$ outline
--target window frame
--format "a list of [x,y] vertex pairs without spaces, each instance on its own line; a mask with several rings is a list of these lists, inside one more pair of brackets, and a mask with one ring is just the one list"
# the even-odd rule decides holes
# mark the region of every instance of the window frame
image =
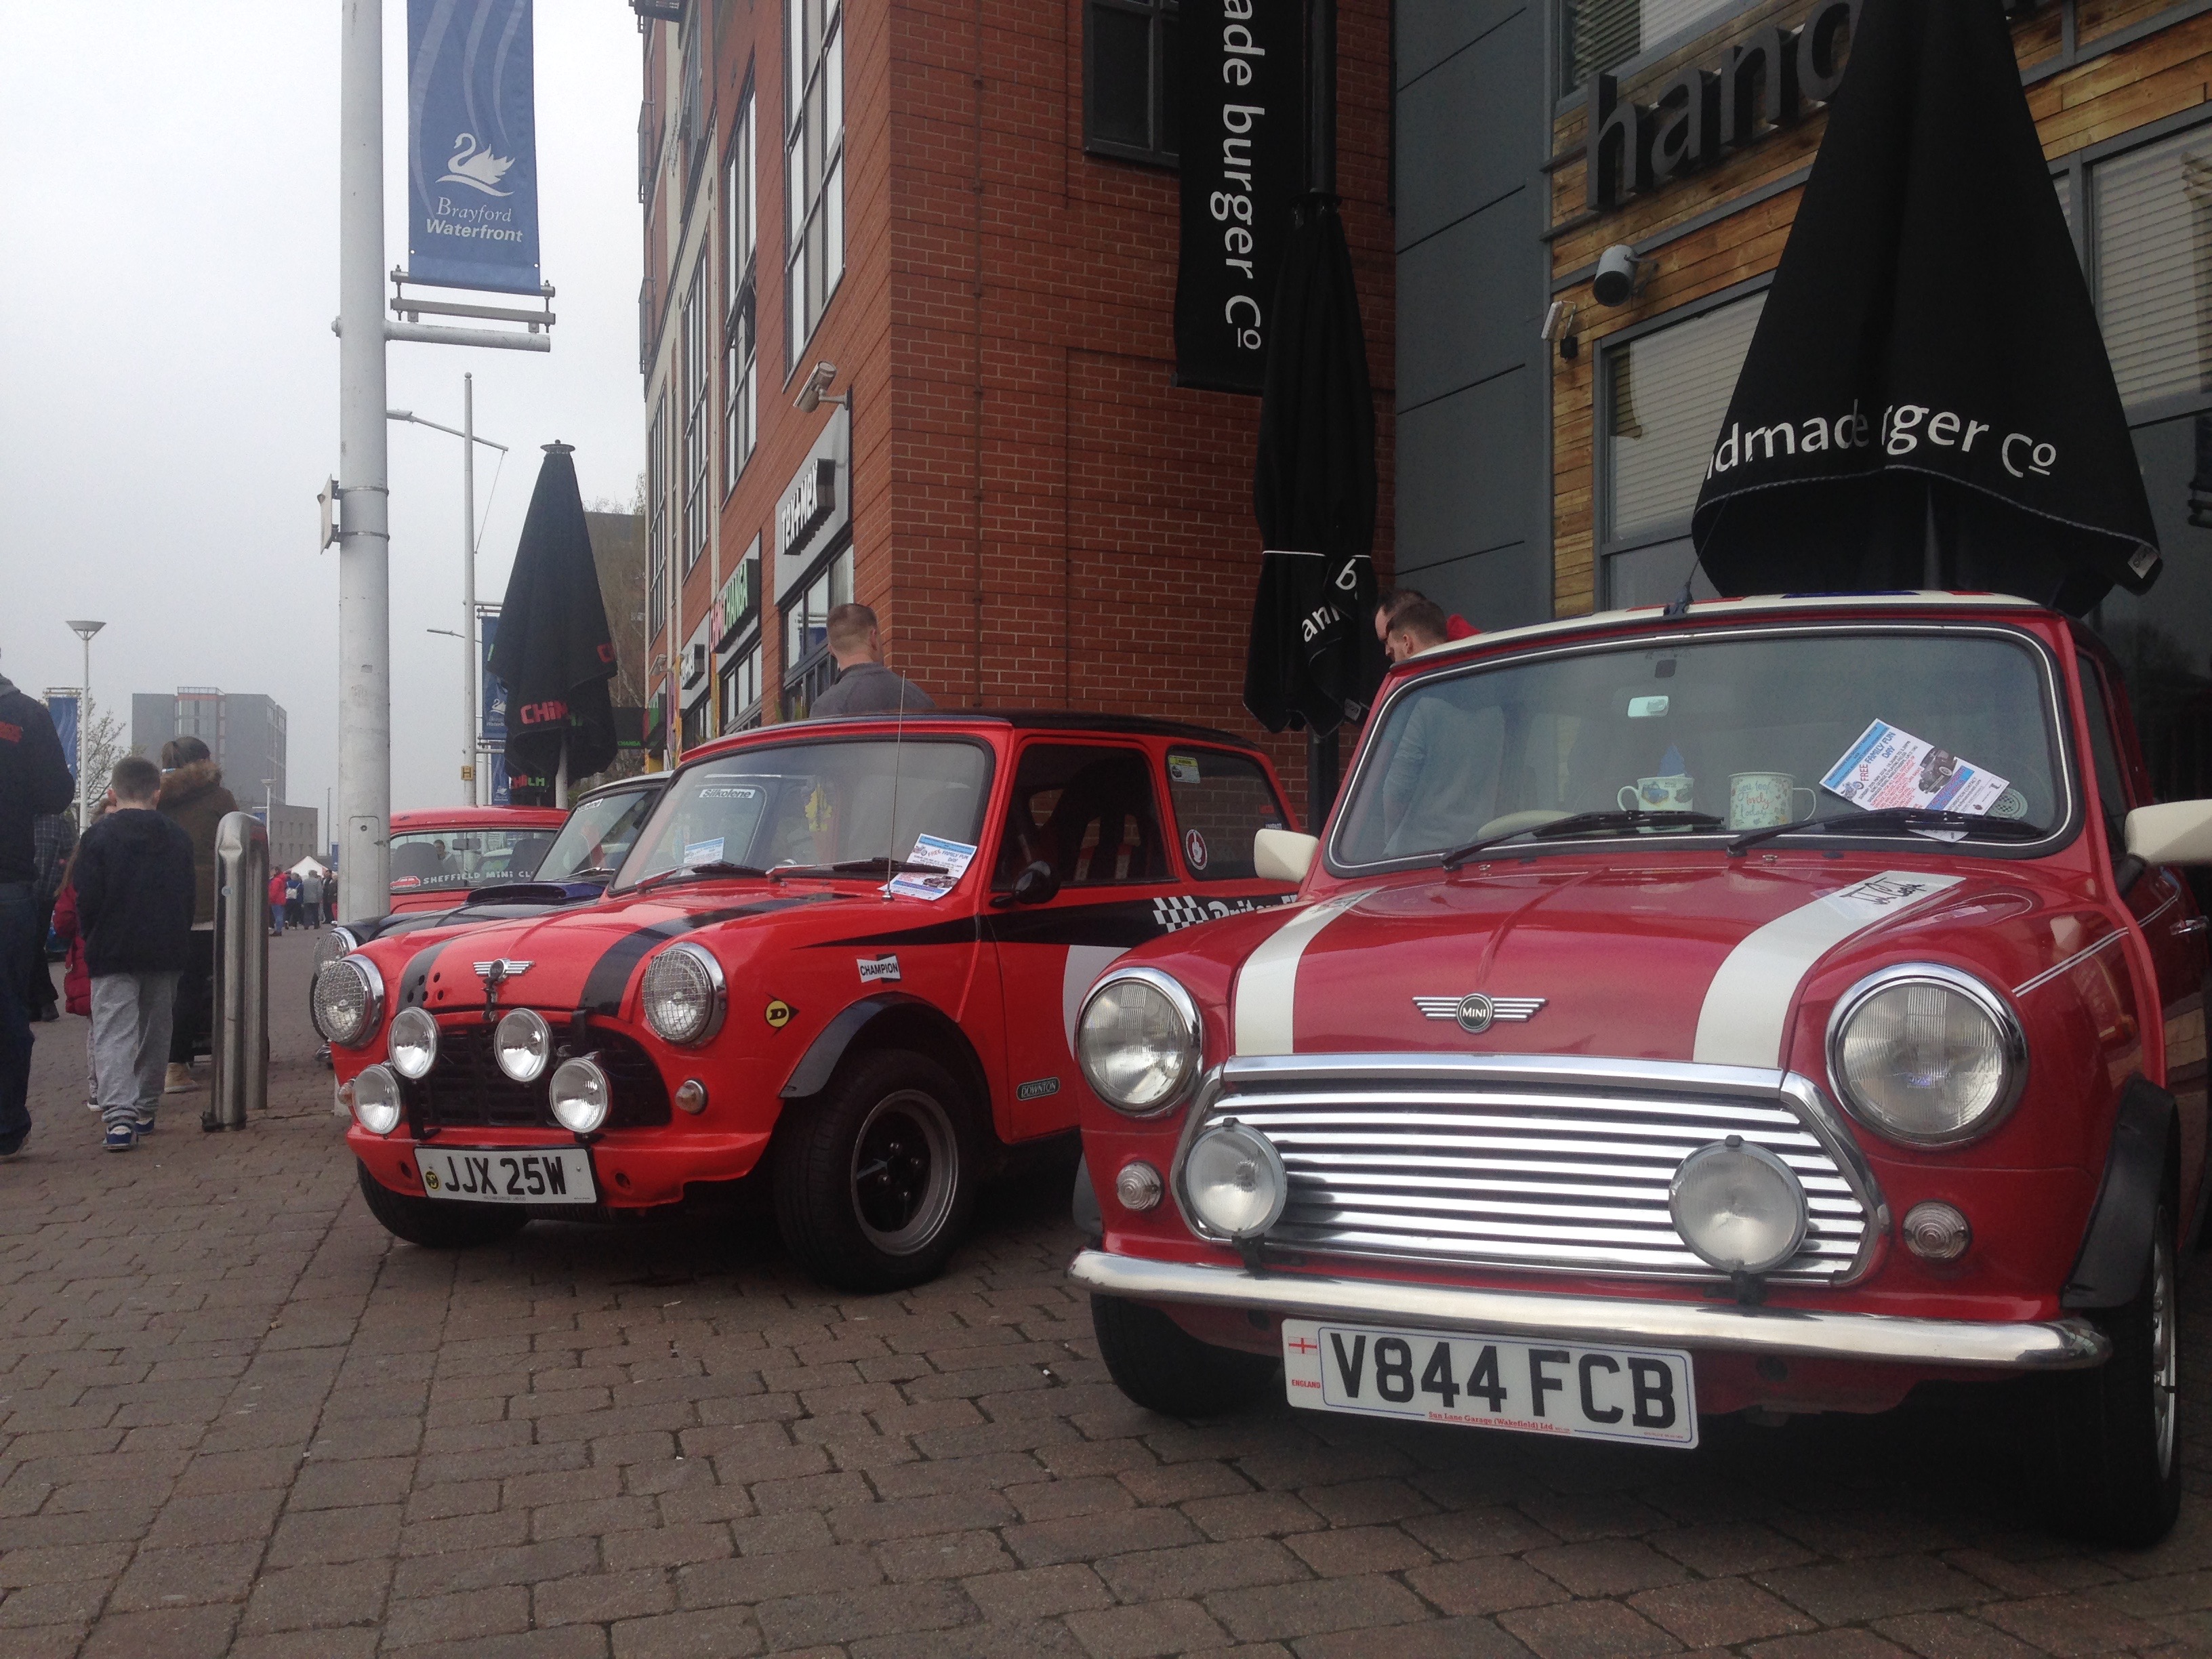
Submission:
[[[824,665],[832,662],[825,629],[823,639],[800,650],[793,650],[793,629],[795,618],[803,617],[808,596],[818,583],[826,583],[827,599],[822,613],[825,619],[830,610],[857,597],[856,545],[848,530],[828,547],[801,579],[789,586],[789,597],[776,608],[783,659],[781,704],[784,720],[802,720],[801,707],[811,707],[813,699],[830,682]],[[844,599],[838,598],[840,574],[843,578]]]
[[757,282],[758,274],[757,112],[753,68],[748,65],[730,145],[724,160],[723,410],[723,495],[732,491],[758,444]]
[[[845,104],[843,82],[844,0],[818,0],[823,16],[821,48],[810,60],[802,63],[799,37],[805,9],[817,0],[786,0],[784,9],[784,101],[783,167],[785,219],[784,294],[787,385],[829,311],[844,273]],[[794,165],[803,167],[808,140],[807,116],[818,88],[824,109],[834,103],[837,118],[834,132],[825,132],[821,145],[819,191],[803,202],[793,186]],[[819,310],[809,315],[805,264],[810,234],[818,220],[823,225],[823,270]]]
[[669,551],[666,493],[668,401],[665,386],[661,395],[655,398],[653,418],[649,425],[647,484],[648,528],[648,637],[660,635],[669,621]]
[[[1083,146],[1085,153],[1179,172],[1180,150],[1168,146],[1166,129],[1178,64],[1166,45],[1169,25],[1180,23],[1180,0],[1083,0]],[[1147,19],[1147,131],[1152,143],[1138,146],[1097,134],[1092,117],[1100,102],[1096,94],[1100,69],[1095,43],[1094,19],[1099,11],[1112,11]]]
[[702,255],[694,262],[679,319],[679,403],[682,510],[678,522],[684,537],[683,569],[687,575],[707,549],[712,529],[707,485],[712,471],[711,393],[712,380],[711,319],[707,296],[708,259]]
[[1055,871],[1060,881],[1058,896],[1124,893],[1138,889],[1179,885],[1182,880],[1180,857],[1173,851],[1164,826],[1174,822],[1170,805],[1164,812],[1159,761],[1139,740],[1085,737],[1079,733],[1048,732],[1028,735],[1011,758],[1012,769],[1007,803],[996,824],[1000,842],[994,854],[991,887],[996,892],[1011,891],[1017,872],[1004,871],[1008,847],[1007,831],[1016,811],[1024,810],[1019,797],[1023,768],[1032,754],[1050,750],[1072,750],[1133,756],[1143,770],[1163,873],[1115,880],[1075,879],[1072,872]]

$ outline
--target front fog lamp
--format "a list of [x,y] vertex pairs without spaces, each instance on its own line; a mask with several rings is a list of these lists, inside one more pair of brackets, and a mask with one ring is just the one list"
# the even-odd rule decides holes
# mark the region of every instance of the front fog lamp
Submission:
[[2025,1036],[2007,1003],[1976,979],[1939,964],[1917,963],[1885,969],[1855,986],[1839,1002],[1826,1034],[1830,1073],[1844,1105],[1865,1124],[1887,1138],[1911,1146],[1938,1146],[1966,1141],[1994,1128],[2016,1100],[2027,1071]]
[[1677,1169],[1668,1191],[1669,1211],[1679,1235],[1698,1256],[1723,1273],[1763,1273],[1782,1265],[1797,1254],[1807,1229],[1808,1206],[1797,1176],[1775,1154],[1733,1135],[1692,1152]]
[[1237,1240],[1262,1237],[1280,1216],[1287,1199],[1288,1180],[1280,1156],[1268,1138],[1231,1119],[1206,1131],[1193,1143],[1184,1166],[1184,1189],[1194,1217],[1214,1232]]
[[399,1083],[391,1068],[379,1063],[367,1067],[351,1081],[351,1104],[355,1118],[367,1132],[381,1136],[390,1134],[402,1118]]
[[643,976],[641,991],[644,1023],[662,1040],[677,1046],[692,1046],[708,1041],[720,1026],[726,1004],[726,983],[719,963],[709,951],[696,944],[679,943],[660,951],[648,966]]
[[435,1020],[420,1006],[404,1009],[394,1017],[386,1039],[389,1064],[401,1076],[410,1080],[420,1080],[433,1068],[437,1054],[439,1033]]
[[1079,1060],[1093,1090],[1109,1104],[1132,1115],[1147,1115],[1168,1109],[1182,1099],[1201,1066],[1200,1024],[1194,1006],[1182,987],[1167,975],[1148,969],[1131,969],[1109,977],[1091,994],[1080,1017],[1077,1043]]
[[495,1029],[493,1043],[497,1066],[507,1077],[518,1083],[530,1083],[544,1073],[551,1054],[552,1037],[545,1019],[531,1009],[515,1009],[504,1015]]
[[316,974],[311,994],[311,1010],[317,1030],[326,1041],[343,1047],[359,1047],[374,1032],[380,1019],[384,987],[374,964],[361,957],[346,957],[325,963]]
[[550,1105],[555,1116],[563,1127],[578,1134],[588,1134],[599,1129],[606,1120],[611,1106],[611,1089],[605,1073],[590,1059],[574,1059],[564,1061],[554,1073],[550,1087]]

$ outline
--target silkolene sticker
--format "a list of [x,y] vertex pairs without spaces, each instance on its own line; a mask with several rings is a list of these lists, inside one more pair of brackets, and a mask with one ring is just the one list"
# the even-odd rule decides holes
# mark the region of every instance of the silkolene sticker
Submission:
[[1167,757],[1167,768],[1171,782],[1180,784],[1196,784],[1201,781],[1201,774],[1199,761],[1194,755],[1170,752]]

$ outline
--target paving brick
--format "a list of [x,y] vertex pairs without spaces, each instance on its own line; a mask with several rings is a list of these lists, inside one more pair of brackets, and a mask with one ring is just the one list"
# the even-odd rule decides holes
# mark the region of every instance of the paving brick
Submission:
[[240,1638],[229,1650],[227,1659],[373,1659],[380,1643],[380,1632],[374,1629],[322,1629]]
[[1907,1659],[1902,1650],[1866,1629],[1837,1629],[1806,1635],[1790,1636],[1753,1644],[1747,1650],[1753,1659]]
[[1095,1563],[1098,1574],[1122,1601],[1139,1601],[1194,1596],[1251,1585],[1293,1582],[1310,1577],[1306,1567],[1279,1542],[1263,1538],[1225,1542],[1200,1543],[1107,1558]]
[[605,1659],[607,1646],[606,1634],[596,1626],[569,1626],[550,1630],[474,1638],[403,1648],[385,1647],[385,1653],[405,1656],[405,1659]]
[[708,1611],[680,1613],[619,1621],[611,1627],[613,1659],[739,1659],[762,1651],[763,1638],[749,1615],[740,1608],[718,1608]]
[[1771,1595],[1742,1580],[1730,1578],[1673,1585],[1629,1596],[1628,1605],[1691,1648],[1730,1646],[1748,1641],[1814,1630],[1815,1621]]
[[2168,1632],[2098,1599],[2077,1594],[1999,1603],[1981,1608],[1980,1615],[2000,1628],[2062,1659],[2129,1650],[2160,1643]]
[[1941,1613],[1908,1615],[1878,1621],[1874,1627],[1879,1633],[1924,1659],[2029,1659],[2040,1651],[1966,1613]]
[[522,1586],[503,1585],[477,1589],[461,1594],[416,1598],[393,1598],[384,1621],[385,1640],[392,1648],[426,1644],[451,1644],[528,1631],[532,1626],[532,1592]]
[[234,1606],[208,1606],[108,1614],[93,1629],[81,1650],[84,1659],[220,1659],[228,1653],[239,1610]]
[[1326,1519],[1289,1492],[1247,1492],[1231,1495],[1198,1499],[1182,1504],[1182,1512],[1210,1536],[1222,1540],[1253,1536],[1279,1536],[1327,1526]]
[[349,1509],[313,1510],[287,1515],[269,1540],[265,1565],[282,1566],[313,1562],[334,1562],[389,1556],[397,1551],[402,1522],[402,1506],[396,1504]]
[[267,1571],[254,1581],[240,1630],[249,1634],[336,1627],[374,1620],[381,1614],[392,1569],[389,1560],[380,1559],[343,1564],[323,1564]]
[[1662,1555],[1640,1540],[1610,1539],[1531,1550],[1521,1559],[1555,1579],[1578,1596],[1616,1596],[1686,1579],[1689,1573],[1680,1563]]
[[1406,1582],[1420,1595],[1451,1615],[1485,1615],[1511,1608],[1544,1605],[1568,1599],[1568,1594],[1557,1582],[1511,1556],[1480,1556],[1463,1560],[1415,1568],[1406,1574]]
[[974,1617],[971,1606],[957,1585],[924,1584],[883,1586],[790,1597],[761,1603],[754,1613],[769,1649],[793,1648],[817,1643],[850,1642],[889,1632],[921,1632],[967,1624]]
[[1288,1547],[1317,1573],[1328,1577],[1395,1571],[1425,1565],[1434,1560],[1431,1552],[1400,1528],[1393,1526],[1365,1526],[1295,1534],[1287,1539]]
[[836,1546],[746,1556],[738,1559],[703,1562],[681,1568],[677,1575],[679,1601],[686,1609],[752,1602],[878,1583],[883,1573],[873,1552],[863,1546]]
[[1655,1531],[1646,1540],[1653,1547],[1705,1577],[1723,1577],[1798,1565],[1813,1559],[1810,1551],[1762,1523],[1748,1521],[1710,1522]]
[[1886,1616],[1958,1607],[1988,1599],[1988,1590],[1974,1579],[1924,1557],[1905,1556],[1814,1565],[1754,1574],[1754,1581],[1808,1612],[1824,1625],[1854,1623]]
[[658,1568],[586,1575],[538,1583],[531,1591],[531,1611],[535,1623],[540,1627],[567,1623],[602,1623],[667,1613],[676,1607],[675,1589],[668,1573]]
[[1421,1602],[1402,1585],[1387,1577],[1376,1576],[1224,1591],[1205,1598],[1206,1607],[1233,1634],[1243,1640],[1292,1639],[1355,1627],[1411,1622],[1425,1616]]
[[1146,1659],[1149,1656],[1184,1654],[1222,1644],[1225,1636],[1221,1627],[1196,1601],[1167,1601],[1104,1609],[1073,1612],[1066,1616],[1066,1626],[1093,1659]]
[[886,1577],[895,1582],[949,1578],[969,1579],[974,1575],[1012,1569],[1017,1565],[992,1531],[972,1531],[887,1540],[876,1546],[875,1552]]
[[1000,1572],[964,1581],[963,1588],[988,1620],[1004,1622],[1035,1620],[1082,1609],[1106,1607],[1115,1598],[1089,1565],[1072,1565]]
[[1497,1622],[1541,1659],[1615,1659],[1678,1651],[1680,1645],[1666,1632],[1619,1602],[1587,1601],[1503,1612]]
[[1304,1638],[1295,1644],[1296,1659],[1526,1659],[1529,1650],[1489,1619],[1469,1616],[1435,1620],[1417,1625],[1341,1632]]
[[262,1550],[258,1543],[234,1543],[139,1551],[112,1593],[108,1606],[112,1611],[142,1611],[182,1604],[243,1601]]
[[1200,1541],[1197,1531],[1178,1511],[1163,1509],[1137,1509],[1056,1522],[1006,1527],[1002,1535],[1009,1549],[1026,1565],[1042,1565]]

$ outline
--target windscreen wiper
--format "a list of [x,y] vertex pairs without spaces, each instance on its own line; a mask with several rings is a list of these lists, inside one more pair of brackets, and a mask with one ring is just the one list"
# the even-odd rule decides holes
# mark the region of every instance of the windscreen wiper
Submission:
[[1455,869],[1485,850],[1525,837],[1543,840],[1620,830],[1664,829],[1702,830],[1719,827],[1723,820],[1711,814],[1682,810],[1619,810],[1577,813],[1547,823],[1486,837],[1446,853],[1440,862],[1444,869]]
[[901,873],[910,872],[941,872],[940,866],[896,860],[880,856],[827,864],[781,866],[767,872],[769,880],[790,878],[827,878]]
[[2050,829],[2019,819],[1996,817],[1920,807],[1895,807],[1835,815],[1749,830],[1732,839],[1727,851],[1738,856],[1754,845],[1787,834],[1831,831],[1847,833],[1906,833],[1923,830],[1960,830],[1986,839],[2033,841],[2050,836]]
[[641,893],[662,884],[679,879],[713,877],[762,878],[769,873],[756,866],[717,860],[693,865],[680,866],[645,878],[629,890],[632,894]]

